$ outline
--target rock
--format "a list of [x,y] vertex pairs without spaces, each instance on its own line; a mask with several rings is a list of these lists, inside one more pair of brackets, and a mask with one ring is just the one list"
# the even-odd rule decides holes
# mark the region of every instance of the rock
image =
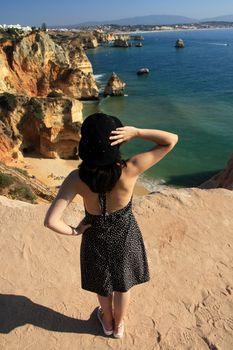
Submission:
[[233,190],[233,154],[232,156],[228,162],[225,169],[215,175],[211,178],[200,185],[198,187],[203,189],[218,188],[225,188],[231,190]]
[[82,47],[75,47],[66,44],[60,45],[53,41],[50,35],[44,32],[32,33],[24,37],[17,41],[5,41],[0,43],[0,68],[1,72],[0,79],[0,92],[7,92],[20,95],[35,96],[46,96],[53,90],[60,90],[70,97],[90,99],[98,97],[99,91],[94,78],[91,64]]
[[107,43],[112,42],[117,38],[116,35],[113,34],[115,33],[105,32],[103,30],[99,29],[93,31],[93,34],[96,38],[99,44]]
[[141,35],[131,35],[131,38],[136,41],[140,41],[144,40],[144,37]]
[[121,47],[126,48],[131,47],[131,44],[127,39],[123,38],[117,38],[119,39],[115,39],[114,42],[114,47]]
[[184,41],[181,39],[177,39],[176,42],[175,47],[178,48],[184,48]]
[[[13,110],[9,110],[9,106],[1,98],[2,94],[0,97],[0,117],[1,125],[0,134],[0,160],[5,161],[12,156],[13,152],[17,154],[17,158],[23,158],[23,154],[34,150],[46,157],[53,158],[57,158],[61,157],[66,158],[73,157],[78,143],[80,139],[80,128],[83,120],[82,113],[83,106],[81,102],[75,99],[69,98],[35,98],[17,96],[13,95],[15,103]],[[4,130],[7,130],[7,136]]]
[[109,96],[107,95],[114,96],[123,96],[124,94],[124,89],[126,84],[113,72],[105,88],[104,92],[104,96]]
[[90,49],[98,47],[98,43],[97,38],[93,37],[94,38],[90,38],[85,44],[85,48]]
[[149,74],[149,69],[147,68],[142,68],[138,70],[137,73],[139,75],[145,75]]

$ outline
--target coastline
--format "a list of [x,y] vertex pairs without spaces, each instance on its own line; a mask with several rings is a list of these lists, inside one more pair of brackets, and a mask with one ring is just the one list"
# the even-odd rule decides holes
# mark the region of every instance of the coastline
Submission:
[[121,35],[126,34],[124,35],[131,34],[139,34],[144,33],[142,34],[149,33],[161,33],[166,32],[164,33],[171,32],[180,32],[197,31],[202,31],[219,30],[233,30],[233,28],[227,28],[218,27],[214,28],[200,28],[180,29],[162,30],[139,31],[119,32],[118,32],[114,34]]
[[[66,178],[71,171],[77,168],[80,161],[78,160],[71,160],[56,158],[58,159],[45,158],[39,157],[41,156],[35,153],[21,160],[13,160],[7,164],[8,166],[21,168],[27,171],[30,177],[34,176],[51,190],[57,192],[64,179]],[[143,196],[149,194],[150,192],[143,184],[143,183],[140,179],[136,184],[133,194],[136,196]],[[73,200],[74,204],[75,203],[83,204],[83,200],[81,196],[77,195]],[[49,203],[43,199],[38,197],[37,200],[38,203]]]

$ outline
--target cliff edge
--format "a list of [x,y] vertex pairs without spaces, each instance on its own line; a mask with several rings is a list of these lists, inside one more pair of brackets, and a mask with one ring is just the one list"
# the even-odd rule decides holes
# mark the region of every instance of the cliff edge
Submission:
[[[43,221],[48,205],[40,204],[35,205],[13,200],[0,196],[1,241],[0,288],[1,331],[0,344],[2,349],[24,348],[30,345],[36,350],[45,346],[48,350],[53,348],[62,349],[123,349],[146,350],[153,349],[172,350],[176,349],[211,350],[233,349],[233,217],[232,213],[233,192],[226,189],[212,189],[186,188],[184,189],[167,189],[142,197],[134,197],[133,210],[142,231],[148,256],[151,278],[150,282],[133,287],[131,303],[126,322],[126,334],[122,341],[104,337],[96,316],[97,299],[95,295],[81,289],[79,252],[81,237],[60,235],[43,226]],[[69,225],[77,224],[84,214],[82,206],[72,202],[64,214],[64,219]]]

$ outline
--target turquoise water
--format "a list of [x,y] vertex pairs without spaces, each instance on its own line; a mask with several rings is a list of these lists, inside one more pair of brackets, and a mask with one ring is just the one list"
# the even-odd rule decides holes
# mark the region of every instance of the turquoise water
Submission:
[[[112,97],[102,98],[100,103],[88,104],[85,113],[89,114],[96,108],[103,112],[118,116],[124,125],[132,125],[137,127],[161,129],[179,134],[179,142],[171,152],[157,164],[145,173],[145,178],[152,187],[161,184],[179,187],[196,186],[223,168],[230,157],[233,149],[233,30],[208,30],[204,31],[194,31],[151,33],[144,33],[143,48],[125,48],[102,47],[87,51],[88,56],[93,66],[94,73],[102,90],[113,70],[127,83],[124,97]],[[134,140],[122,146],[123,156],[127,157],[150,148],[152,143],[142,140]],[[137,76],[136,71],[142,67],[147,67],[151,70],[149,76]],[[180,37],[185,41],[185,49],[174,49],[175,40]]]

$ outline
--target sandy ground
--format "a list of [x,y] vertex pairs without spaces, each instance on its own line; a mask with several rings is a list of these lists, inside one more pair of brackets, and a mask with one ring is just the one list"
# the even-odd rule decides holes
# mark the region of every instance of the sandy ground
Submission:
[[[125,337],[121,340],[105,337],[96,316],[96,310],[98,305],[96,294],[81,289],[80,262],[80,236],[68,236],[59,234],[43,226],[43,219],[50,204],[39,204],[35,205],[10,199],[0,196],[0,323],[0,350],[188,350],[233,350],[233,342],[233,192],[225,189],[204,190],[195,188],[187,189],[168,189],[154,194],[134,198],[133,210],[142,232],[148,257],[151,281],[132,288],[130,306],[125,320],[126,326]],[[83,207],[72,203],[64,213],[64,221],[75,226],[83,215]]]
[[[18,167],[24,169],[28,171],[29,175],[33,175],[42,182],[51,188],[51,189],[56,190],[56,186],[60,186],[66,176],[73,170],[77,168],[79,161],[77,160],[51,159],[45,158],[41,158],[38,154],[34,154],[29,157],[24,157],[24,160],[14,160],[7,165],[12,166]],[[149,192],[143,185],[138,182],[135,187],[134,196],[140,196],[148,194]],[[81,196],[76,196],[72,202],[79,203],[83,203]],[[45,203],[44,199],[38,199],[38,203]]]

